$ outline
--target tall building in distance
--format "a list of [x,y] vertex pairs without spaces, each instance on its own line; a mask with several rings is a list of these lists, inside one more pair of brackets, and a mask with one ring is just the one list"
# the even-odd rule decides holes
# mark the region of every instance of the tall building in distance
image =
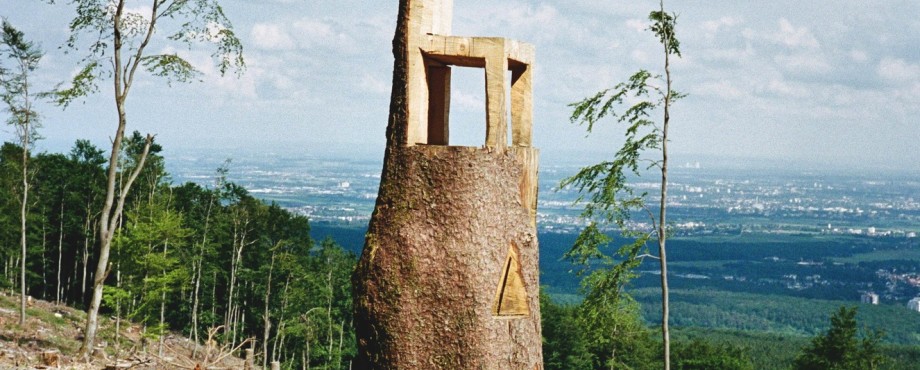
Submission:
[[877,305],[879,304],[879,295],[873,292],[864,292],[861,297],[861,302],[864,303],[868,304]]
[[920,297],[917,297],[910,300],[907,305],[910,310],[920,312]]

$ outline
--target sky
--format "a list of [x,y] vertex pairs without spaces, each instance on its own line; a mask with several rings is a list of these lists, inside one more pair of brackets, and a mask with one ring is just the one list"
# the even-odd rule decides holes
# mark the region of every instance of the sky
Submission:
[[[920,1],[710,1],[669,0],[666,8],[678,14],[677,34],[683,57],[672,62],[674,88],[690,95],[673,106],[670,148],[677,163],[730,158],[777,166],[800,165],[811,168],[890,169],[920,173],[920,23]],[[168,29],[160,30],[150,47],[153,52],[179,53],[203,72],[200,82],[171,84],[149,75],[140,76],[128,99],[128,129],[154,134],[167,151],[206,150],[231,156],[240,151],[305,153],[344,158],[383,156],[393,64],[391,42],[396,22],[397,0],[225,0],[220,2],[243,44],[247,67],[243,75],[219,77],[206,48],[188,48],[165,39]],[[534,83],[534,142],[545,159],[578,161],[610,157],[622,139],[622,128],[609,120],[587,138],[583,128],[569,122],[570,104],[624,80],[640,69],[663,73],[662,49],[648,29],[647,14],[658,6],[657,1],[536,0],[454,1],[453,35],[502,36],[534,44],[536,51]],[[64,52],[74,5],[58,0],[54,6],[38,0],[0,0],[0,14],[47,52],[34,81],[47,89],[72,78],[90,40],[82,38],[81,49]],[[76,139],[86,139],[107,148],[117,124],[110,82],[105,81],[96,94],[65,109],[46,104],[37,106],[43,116],[41,150],[66,151]],[[485,128],[483,71],[463,68],[453,72],[450,139],[458,145],[483,145]],[[128,10],[149,9],[150,0],[128,0]],[[2,127],[0,140],[13,140],[11,127]]]

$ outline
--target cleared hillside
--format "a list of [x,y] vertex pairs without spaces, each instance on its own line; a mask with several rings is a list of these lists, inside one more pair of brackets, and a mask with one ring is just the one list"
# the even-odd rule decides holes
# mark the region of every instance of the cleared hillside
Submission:
[[[0,292],[0,369],[37,369],[50,368],[77,369],[164,369],[193,369],[201,363],[201,368],[243,368],[244,361],[228,354],[227,348],[196,346],[180,335],[169,333],[163,337],[161,353],[159,337],[146,333],[142,326],[126,321],[117,322],[111,317],[105,317],[101,322],[97,349],[92,359],[88,362],[78,359],[76,355],[81,343],[85,312],[74,308],[36,299],[31,299],[27,309],[27,321],[24,327],[19,327],[19,296]],[[119,329],[116,341],[116,325]]]

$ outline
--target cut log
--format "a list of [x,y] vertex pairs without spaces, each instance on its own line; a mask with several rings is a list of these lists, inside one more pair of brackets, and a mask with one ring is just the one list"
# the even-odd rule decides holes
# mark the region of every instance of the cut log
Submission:
[[[538,253],[536,218],[538,150],[531,147],[532,102],[531,93],[533,46],[504,38],[450,37],[451,0],[401,0],[394,46],[394,73],[384,166],[376,206],[368,230],[365,247],[353,277],[356,333],[358,341],[357,369],[542,369],[539,299]],[[450,147],[448,126],[450,65],[485,68],[487,132],[484,147]],[[509,69],[512,76],[510,89],[504,76]],[[511,94],[511,115],[505,100]],[[511,117],[510,146],[507,117]]]

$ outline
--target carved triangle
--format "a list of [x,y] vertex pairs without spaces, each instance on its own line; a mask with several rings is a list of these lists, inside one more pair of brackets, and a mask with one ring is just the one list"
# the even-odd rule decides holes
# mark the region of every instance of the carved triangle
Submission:
[[521,270],[520,258],[514,245],[509,246],[508,255],[504,263],[500,281],[499,280],[493,312],[497,316],[528,316],[530,313],[528,303],[527,295]]

